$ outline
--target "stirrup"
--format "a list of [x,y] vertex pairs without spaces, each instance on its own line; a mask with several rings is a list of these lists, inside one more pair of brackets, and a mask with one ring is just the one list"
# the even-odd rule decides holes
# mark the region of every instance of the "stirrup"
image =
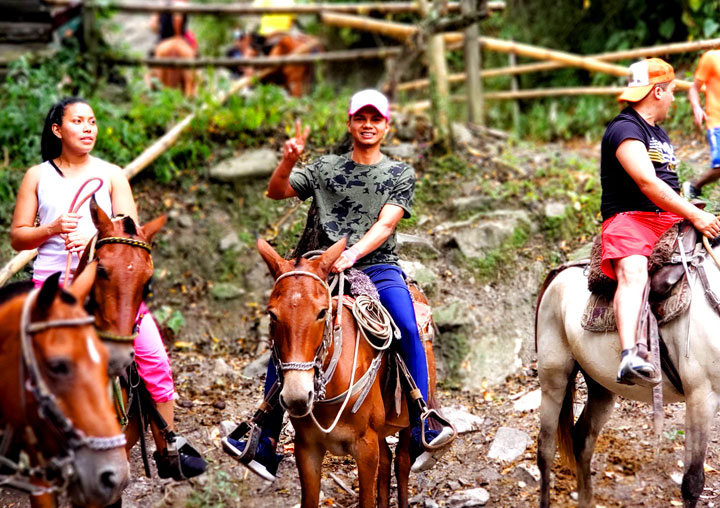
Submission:
[[[242,422],[229,434],[221,440],[224,450],[235,459],[245,464],[249,464],[254,458],[258,448],[261,436],[261,427],[253,422]],[[235,447],[231,447],[226,441],[228,437],[239,441],[247,435],[248,435],[244,449],[239,454]]]
[[[422,444],[425,450],[430,451],[436,451],[447,447],[454,441],[457,436],[457,431],[455,427],[451,422],[441,415],[435,409],[431,409],[426,406],[420,416],[421,432]],[[427,443],[425,436],[425,425],[428,418],[431,418],[440,423],[443,429],[447,428],[451,429],[452,433],[450,437],[437,444],[433,444]]]
[[627,385],[636,385],[648,388],[652,388],[659,384],[662,380],[662,374],[656,369],[656,374],[652,378],[641,374],[628,365],[628,369],[623,372],[622,375],[616,378],[616,383]]

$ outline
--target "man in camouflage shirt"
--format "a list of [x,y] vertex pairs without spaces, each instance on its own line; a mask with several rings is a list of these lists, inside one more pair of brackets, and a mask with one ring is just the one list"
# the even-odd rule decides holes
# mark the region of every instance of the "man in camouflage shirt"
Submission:
[[[347,126],[353,142],[352,152],[342,155],[325,155],[301,168],[294,167],[304,149],[309,130],[296,121],[296,136],[286,142],[281,161],[270,179],[266,195],[272,199],[283,199],[297,196],[302,200],[312,197],[317,213],[321,248],[327,248],[345,237],[349,246],[333,265],[333,271],[340,272],[354,266],[367,274],[378,290],[381,301],[402,333],[398,348],[424,399],[428,400],[428,376],[426,356],[418,331],[412,302],[396,252],[395,228],[399,221],[411,215],[415,184],[414,169],[408,164],[390,159],[380,151],[380,146],[389,128],[390,107],[387,98],[377,90],[363,90],[352,97],[348,114]],[[412,471],[417,472],[431,468],[443,450],[432,453],[424,450],[422,443],[423,429],[426,441],[434,447],[450,442],[453,432],[448,426],[439,431],[421,428],[419,414],[414,414],[411,448]],[[274,480],[278,459],[274,452],[282,420],[282,410],[275,410],[264,426],[260,444],[252,464],[244,464],[264,478]],[[223,442],[227,453],[238,456],[246,444],[226,437]],[[270,363],[266,380],[266,393],[277,378],[275,367]]]

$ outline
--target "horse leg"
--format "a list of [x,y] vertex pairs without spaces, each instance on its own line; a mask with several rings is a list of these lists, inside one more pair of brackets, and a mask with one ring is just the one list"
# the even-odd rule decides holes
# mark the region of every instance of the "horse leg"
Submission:
[[[574,377],[576,373],[574,360],[568,355],[564,360],[556,354],[554,357],[546,356],[542,364],[538,363],[538,369],[542,395],[540,411],[540,430],[538,436],[538,449],[537,464],[541,474],[540,497],[540,508],[549,508],[549,494],[552,465],[554,461],[556,449],[556,435],[559,427],[564,432],[568,432],[572,425],[572,413],[567,420],[567,411],[572,411],[574,384]],[[554,362],[546,366],[545,361]]]
[[57,500],[54,494],[45,493],[47,494],[33,495],[30,496],[30,504],[31,508],[57,508]]
[[320,475],[324,450],[318,445],[304,443],[296,438],[295,447],[295,455],[301,486],[301,508],[317,508],[319,504],[320,484]]
[[402,430],[399,434],[399,439],[395,453],[395,472],[397,484],[398,496],[398,508],[408,508],[409,504],[408,486],[411,464],[409,452],[409,447],[411,435],[409,427]]
[[379,438],[376,432],[372,429],[368,429],[363,437],[358,440],[356,444],[356,460],[358,468],[359,494],[359,508],[375,508],[379,457]]
[[596,440],[602,428],[611,415],[616,397],[613,393],[597,383],[588,376],[584,376],[588,390],[587,402],[572,432],[573,444],[573,450],[577,466],[578,507],[593,507],[593,501],[591,471],[591,462],[594,451]]
[[694,392],[686,397],[686,431],[685,454],[685,469],[681,489],[685,508],[694,508],[703,490],[705,481],[704,466],[708,437],[711,424],[718,405],[714,394],[705,392],[700,393]]
[[389,508],[390,488],[390,482],[392,458],[392,453],[385,439],[379,439],[379,461],[377,483],[377,508]]

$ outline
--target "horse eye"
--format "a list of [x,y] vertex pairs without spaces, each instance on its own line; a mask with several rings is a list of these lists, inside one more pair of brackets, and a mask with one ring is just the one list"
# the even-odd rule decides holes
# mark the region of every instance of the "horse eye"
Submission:
[[267,313],[271,321],[271,323],[277,322],[278,320],[277,316],[273,311],[268,309]]
[[318,314],[317,319],[318,320],[324,320],[326,316],[327,310],[325,307],[323,310],[322,308]]
[[109,277],[108,273],[105,267],[99,264],[97,266],[96,272],[97,276],[102,278],[104,279],[108,279]]
[[46,362],[49,372],[53,377],[62,378],[68,377],[72,372],[72,365],[71,361],[65,358],[58,358],[56,359],[50,359]]

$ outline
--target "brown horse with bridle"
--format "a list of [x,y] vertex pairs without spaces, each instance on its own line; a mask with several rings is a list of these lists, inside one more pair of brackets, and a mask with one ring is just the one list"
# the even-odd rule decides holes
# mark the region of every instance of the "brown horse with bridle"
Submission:
[[97,276],[90,295],[88,309],[95,317],[95,324],[99,335],[110,352],[109,376],[121,375],[134,359],[133,341],[137,335],[136,317],[154,270],[151,254],[151,241],[167,220],[164,214],[142,226],[136,225],[133,219],[127,216],[111,220],[92,198],[90,205],[90,211],[97,233],[83,253],[77,268],[78,273],[90,262],[97,259]]
[[[307,51],[313,48],[321,49],[320,42],[315,38],[309,35],[297,32],[279,32],[263,38],[252,33],[244,33],[239,40],[239,48],[243,56],[247,58],[265,55],[271,57],[277,57],[291,54],[303,47]],[[301,97],[308,92],[312,77],[312,66],[308,64],[287,64],[272,72],[262,79],[263,82],[275,84],[282,86],[294,97]],[[246,69],[245,74],[252,74],[252,69]]]
[[30,493],[33,508],[48,508],[56,506],[55,495],[66,490],[74,506],[100,507],[117,500],[128,481],[128,466],[124,449],[125,441],[107,393],[107,352],[100,342],[92,325],[94,320],[82,307],[95,279],[94,265],[78,275],[73,285],[66,290],[59,287],[59,272],[48,278],[40,288],[34,289],[32,282],[15,283],[0,289],[0,423],[0,457],[0,483]]
[[[273,356],[282,385],[279,400],[290,416],[295,432],[295,455],[302,488],[302,508],[318,507],[322,461],[326,452],[341,456],[349,454],[356,460],[358,471],[360,508],[389,506],[392,454],[385,440],[387,436],[400,432],[395,458],[399,507],[408,507],[408,478],[411,466],[409,452],[410,432],[407,402],[403,396],[396,398],[396,390],[384,390],[385,376],[389,368],[389,356],[385,354],[393,335],[383,344],[376,344],[359,329],[346,298],[333,298],[326,280],[333,264],[344,250],[346,240],[341,240],[314,259],[285,260],[268,243],[259,238],[256,246],[275,280],[268,307],[271,323],[271,336]],[[435,389],[435,365],[431,342],[425,341],[430,378],[429,389],[432,402]],[[413,298],[425,298],[416,290]]]

